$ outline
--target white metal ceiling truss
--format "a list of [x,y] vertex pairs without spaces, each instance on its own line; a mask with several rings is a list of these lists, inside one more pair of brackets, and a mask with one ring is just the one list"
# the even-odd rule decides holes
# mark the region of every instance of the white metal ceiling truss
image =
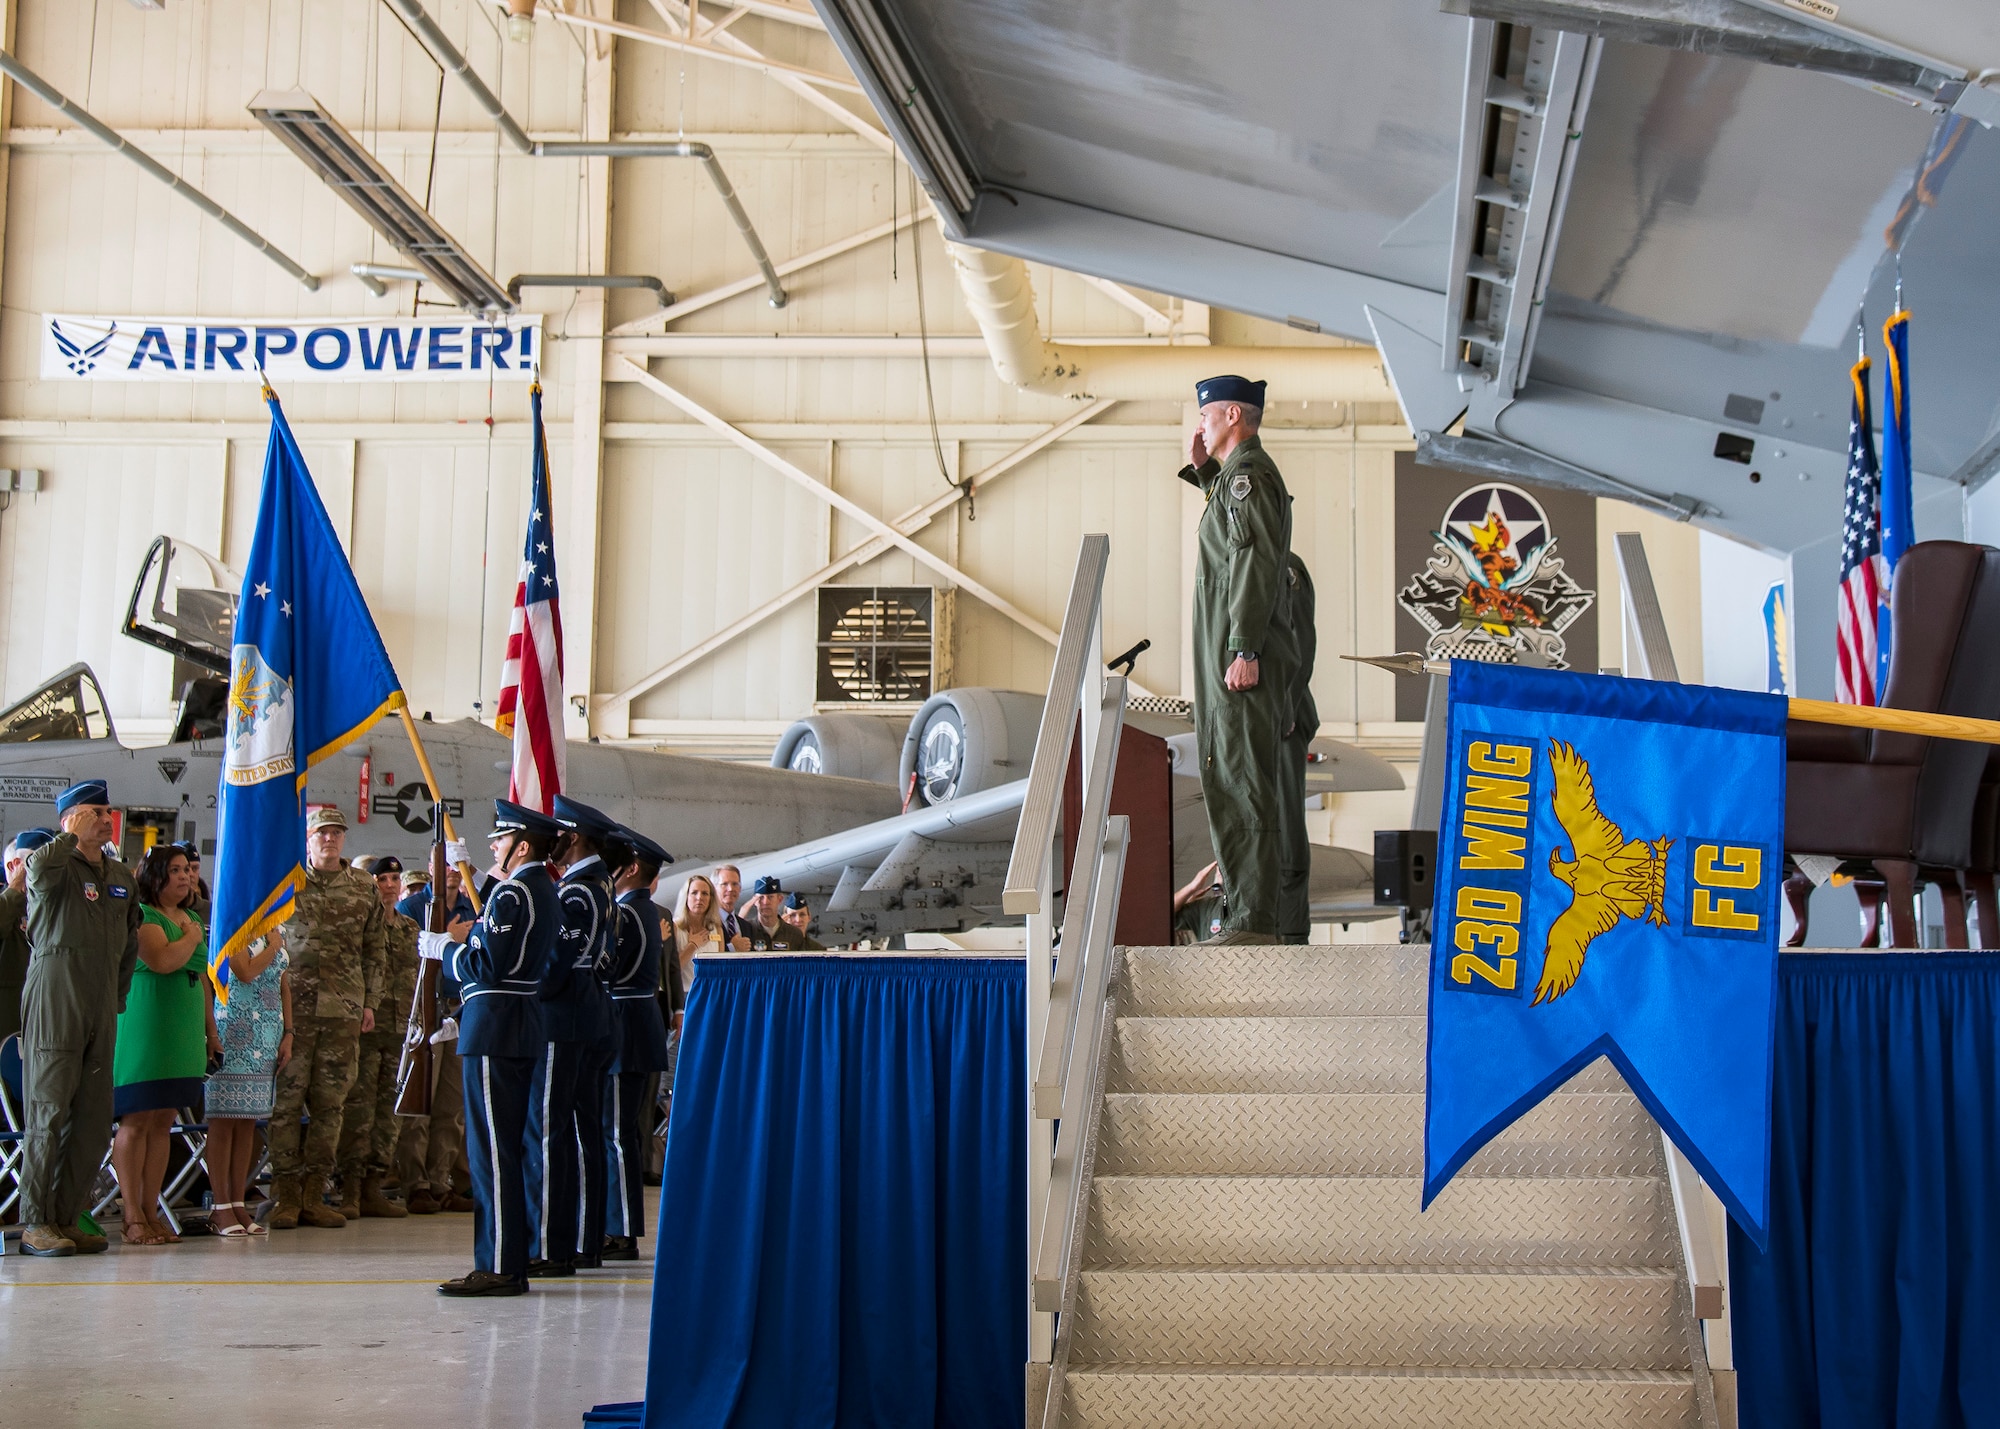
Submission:
[[1474,20],[1469,37],[1457,193],[1443,341],[1446,370],[1456,370],[1471,400],[1469,425],[1485,428],[1525,382],[1602,43],[1594,37],[1514,23]]

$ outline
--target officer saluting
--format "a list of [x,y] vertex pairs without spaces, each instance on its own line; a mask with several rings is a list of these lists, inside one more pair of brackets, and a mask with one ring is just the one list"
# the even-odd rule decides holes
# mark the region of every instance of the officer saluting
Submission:
[[55,801],[62,832],[30,853],[26,873],[28,940],[32,951],[23,992],[21,1046],[26,1119],[22,1175],[22,1249],[30,1255],[55,1256],[103,1252],[106,1238],[81,1230],[79,1222],[113,1121],[113,1056],[117,1022],[137,965],[137,928],[142,920],[135,879],[120,861],[102,851],[113,827],[106,782],[91,779],[62,790]]
[[466,1131],[475,1202],[475,1270],[438,1288],[452,1297],[514,1296],[528,1291],[529,1229],[524,1149],[532,1083],[545,1045],[539,989],[556,954],[560,922],[557,887],[546,861],[561,831],[550,818],[502,799],[496,802],[495,840],[505,845],[497,864],[505,876],[494,885],[482,915],[460,943],[447,934],[420,933],[422,956],[440,960],[444,987],[463,1004],[458,1015],[458,1053],[462,1060]]
[[668,1070],[670,1064],[666,1025],[659,998],[662,953],[661,914],[650,894],[663,866],[674,861],[660,845],[633,829],[619,830],[633,857],[618,874],[616,954],[610,984],[619,1048],[607,1091],[604,1120],[608,1156],[602,1260],[637,1261],[637,1241],[644,1233],[644,1169],[651,1136],[645,1100],[654,1074]]
[[1200,779],[1228,910],[1216,942],[1276,943],[1281,925],[1282,813],[1281,741],[1293,721],[1292,642],[1286,602],[1286,559],[1290,548],[1291,502],[1279,472],[1257,437],[1265,400],[1265,382],[1223,375],[1196,384],[1201,416],[1181,478],[1202,490],[1207,503],[1198,528],[1198,561],[1193,611],[1194,707]]
[[540,1253],[527,1267],[530,1279],[573,1275],[579,1263],[599,1263],[605,1156],[602,1123],[603,1083],[616,1053],[610,999],[602,979],[609,976],[615,943],[610,855],[622,864],[627,856],[617,824],[591,807],[557,794],[551,812],[563,832],[554,859],[566,869],[558,891],[561,928],[556,955],[541,987],[546,1046],[536,1073],[527,1134],[531,1234]]

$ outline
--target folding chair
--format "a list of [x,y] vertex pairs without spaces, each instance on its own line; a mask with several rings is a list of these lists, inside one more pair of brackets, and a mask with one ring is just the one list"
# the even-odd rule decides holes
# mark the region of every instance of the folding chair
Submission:
[[[25,1152],[25,1122],[22,1091],[23,1073],[18,1034],[10,1034],[0,1045],[0,1215],[17,1206],[21,1199]],[[0,1256],[5,1254],[7,1240],[17,1240],[23,1227],[16,1224],[0,1228]]]
[[[194,1178],[205,1171],[206,1122],[196,1121],[190,1108],[181,1108],[170,1128],[170,1137],[181,1141],[188,1151],[188,1159],[163,1188],[158,1201],[158,1210],[175,1235],[182,1234],[182,1223],[173,1208]],[[92,1216],[101,1219],[107,1209],[119,1197],[119,1188],[113,1166],[111,1149],[108,1145],[92,1188],[98,1193],[91,1209]],[[118,1125],[114,1122],[113,1136]]]
[[187,1160],[163,1187],[158,1203],[161,1214],[176,1235],[182,1234],[183,1226],[173,1207],[185,1197],[190,1185],[205,1172],[205,1151],[208,1129],[205,1121],[197,1121],[190,1107],[179,1109],[176,1122],[170,1127],[170,1138],[179,1141],[187,1152]]

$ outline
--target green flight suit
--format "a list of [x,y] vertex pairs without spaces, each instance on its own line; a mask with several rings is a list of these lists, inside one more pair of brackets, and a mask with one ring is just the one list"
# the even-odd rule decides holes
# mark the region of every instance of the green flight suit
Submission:
[[1281,896],[1280,936],[1288,943],[1306,943],[1310,937],[1310,884],[1311,848],[1304,820],[1305,778],[1310,743],[1319,729],[1319,718],[1310,687],[1316,657],[1315,594],[1309,570],[1295,552],[1287,557],[1289,623],[1296,660],[1292,683],[1292,721],[1280,749],[1285,784],[1280,813],[1284,816],[1284,857]]
[[[1211,837],[1228,906],[1223,932],[1279,936],[1283,825],[1280,745],[1291,722],[1293,642],[1286,614],[1286,566],[1291,530],[1291,500],[1274,463],[1253,435],[1232,450],[1226,462],[1183,467],[1180,478],[1201,489],[1207,502],[1198,529],[1198,559],[1193,608],[1194,676],[1193,700],[1199,768]],[[1259,655],[1259,684],[1245,691],[1228,691],[1225,674],[1239,651]]]
[[113,1076],[116,1026],[137,965],[137,928],[142,920],[136,881],[124,864],[109,856],[94,865],[79,852],[75,835],[66,832],[29,854],[27,878],[28,939],[34,951],[28,968],[22,1006],[23,1087],[26,1119],[23,1225],[75,1226],[110,1140],[114,1107]]
[[385,971],[379,999],[374,1005],[375,1030],[359,1034],[356,1076],[342,1107],[343,1128],[337,1156],[344,1194],[358,1187],[365,1177],[386,1175],[392,1168],[400,1128],[395,1114],[396,1082],[407,1025],[417,983],[417,921],[391,909],[384,912]]
[[[384,912],[371,877],[346,865],[328,873],[306,868],[294,917],[284,925],[284,938],[292,962],[294,1057],[278,1077],[268,1136],[272,1172],[278,1181],[298,1180],[305,1203],[316,1203],[335,1168],[343,1124],[342,1107],[358,1072],[362,1013],[380,1002],[385,972]],[[310,1125],[301,1129],[301,1112],[310,1114]]]
[[25,885],[20,889],[0,888],[0,1042],[21,1030],[21,1007],[30,955],[30,949],[26,929],[27,896]]

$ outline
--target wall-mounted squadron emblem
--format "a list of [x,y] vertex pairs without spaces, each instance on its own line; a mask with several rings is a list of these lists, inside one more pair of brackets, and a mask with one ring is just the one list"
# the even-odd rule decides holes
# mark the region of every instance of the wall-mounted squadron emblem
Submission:
[[1574,859],[1564,861],[1561,849],[1551,849],[1549,865],[1556,877],[1572,889],[1572,902],[1549,928],[1542,971],[1533,1001],[1537,1005],[1560,997],[1576,983],[1591,942],[1626,918],[1643,919],[1662,928],[1670,923],[1663,906],[1670,839],[1631,839],[1599,809],[1588,762],[1570,745],[1551,739],[1548,752],[1553,779],[1550,803],[1569,840]]
[[1591,606],[1595,596],[1566,574],[1545,509],[1530,493],[1509,484],[1492,483],[1467,489],[1449,504],[1440,527],[1432,532],[1437,543],[1424,569],[1413,576],[1398,595],[1398,603],[1429,633],[1425,655],[1436,660],[1455,658],[1567,668],[1563,632]]

